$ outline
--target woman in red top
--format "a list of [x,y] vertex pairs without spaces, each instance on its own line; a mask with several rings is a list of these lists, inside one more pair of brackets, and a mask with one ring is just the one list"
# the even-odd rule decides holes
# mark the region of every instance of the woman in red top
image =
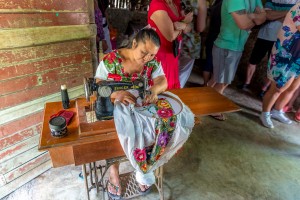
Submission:
[[190,24],[193,18],[193,13],[191,12],[184,16],[182,16],[180,11],[181,9],[180,4],[180,0],[152,0],[150,4],[148,15],[148,24],[156,29],[161,41],[161,45],[159,50],[157,54],[157,60],[161,62],[164,72],[168,82],[168,89],[180,88],[179,75],[178,59],[179,51],[177,56],[174,56],[173,51],[173,46],[172,41],[177,40],[179,44],[179,49],[180,49],[182,37],[181,34],[183,32],[185,33],[191,30]]

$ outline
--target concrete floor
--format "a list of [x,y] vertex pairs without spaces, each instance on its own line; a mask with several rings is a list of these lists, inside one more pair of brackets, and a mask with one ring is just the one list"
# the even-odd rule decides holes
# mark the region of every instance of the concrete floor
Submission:
[[[224,122],[220,122],[208,117],[201,117],[202,123],[195,127],[188,141],[181,152],[165,165],[164,184],[166,200],[266,200],[300,200],[300,124],[295,122],[291,125],[285,125],[275,121],[275,129],[264,128],[260,123],[258,117],[262,102],[245,93],[241,93],[229,88],[225,95],[243,107],[243,111],[227,114],[228,119]],[[78,177],[81,167],[68,166],[60,168],[51,169],[9,195],[3,200],[78,200],[85,199],[84,182]],[[135,199],[155,200],[159,198],[157,191],[153,190],[149,195]],[[90,199],[102,199],[93,190]]]

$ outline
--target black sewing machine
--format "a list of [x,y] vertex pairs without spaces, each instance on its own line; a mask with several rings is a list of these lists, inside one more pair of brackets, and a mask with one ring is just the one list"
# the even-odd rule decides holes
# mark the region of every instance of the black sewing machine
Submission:
[[95,79],[91,78],[90,79],[84,78],[85,95],[88,102],[89,100],[90,102],[90,97],[95,90],[96,94],[96,98],[95,105],[94,110],[95,108],[96,118],[99,120],[108,120],[113,118],[113,111],[114,107],[112,103],[110,98],[111,94],[115,91],[134,89],[138,91],[141,98],[144,99],[145,96],[151,92],[146,90],[147,86],[147,81],[146,79],[140,80],[142,79],[138,79],[132,82],[118,81],[103,81],[96,83]]

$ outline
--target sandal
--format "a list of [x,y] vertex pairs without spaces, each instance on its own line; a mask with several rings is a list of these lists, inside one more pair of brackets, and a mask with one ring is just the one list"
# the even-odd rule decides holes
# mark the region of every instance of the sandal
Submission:
[[217,120],[221,121],[225,121],[227,118],[224,114],[220,113],[222,114],[212,115],[208,115],[211,117]]
[[140,187],[138,187],[138,191],[139,191],[141,195],[145,195],[149,193],[151,190],[151,186],[148,187],[148,188],[143,191],[142,191]]
[[[113,200],[121,200],[123,199],[121,195],[114,194],[109,191],[108,186],[107,188],[107,192],[109,197]],[[117,194],[118,192],[118,191],[120,188],[120,186],[117,186],[113,184],[108,180],[107,182],[108,184],[109,185],[115,189],[116,191]]]

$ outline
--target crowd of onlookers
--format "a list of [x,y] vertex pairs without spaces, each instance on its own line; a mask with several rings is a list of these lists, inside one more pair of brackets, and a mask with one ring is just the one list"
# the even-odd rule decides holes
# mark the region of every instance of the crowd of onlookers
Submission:
[[[212,87],[221,94],[233,81],[247,40],[252,28],[259,28],[259,32],[245,73],[246,77],[243,83],[239,84],[238,88],[244,90],[248,89],[257,66],[266,55],[269,59],[268,66],[263,66],[268,73],[259,95],[263,100],[262,112],[260,118],[263,125],[270,128],[274,127],[271,118],[276,119],[286,124],[291,124],[292,120],[286,116],[285,112],[295,111],[295,121],[300,121],[300,106],[296,104],[297,111],[294,110],[293,104],[299,95],[300,80],[298,78],[300,71],[300,64],[299,53],[300,49],[299,34],[300,21],[299,0],[269,0],[263,5],[261,0],[216,0],[208,7],[206,0],[151,0],[148,11],[148,23],[159,35],[161,44],[156,57],[161,63],[168,82],[168,89],[181,88],[185,85],[191,73],[196,59],[200,58],[201,44],[200,34],[208,26],[208,31],[205,43],[206,62],[203,68],[204,85]],[[108,1],[95,0],[95,22],[100,24],[97,31],[97,41],[102,41],[102,47],[105,52],[111,51],[108,26],[105,16],[105,11],[108,6]],[[223,121],[227,117],[222,113],[211,115],[215,119]]]

